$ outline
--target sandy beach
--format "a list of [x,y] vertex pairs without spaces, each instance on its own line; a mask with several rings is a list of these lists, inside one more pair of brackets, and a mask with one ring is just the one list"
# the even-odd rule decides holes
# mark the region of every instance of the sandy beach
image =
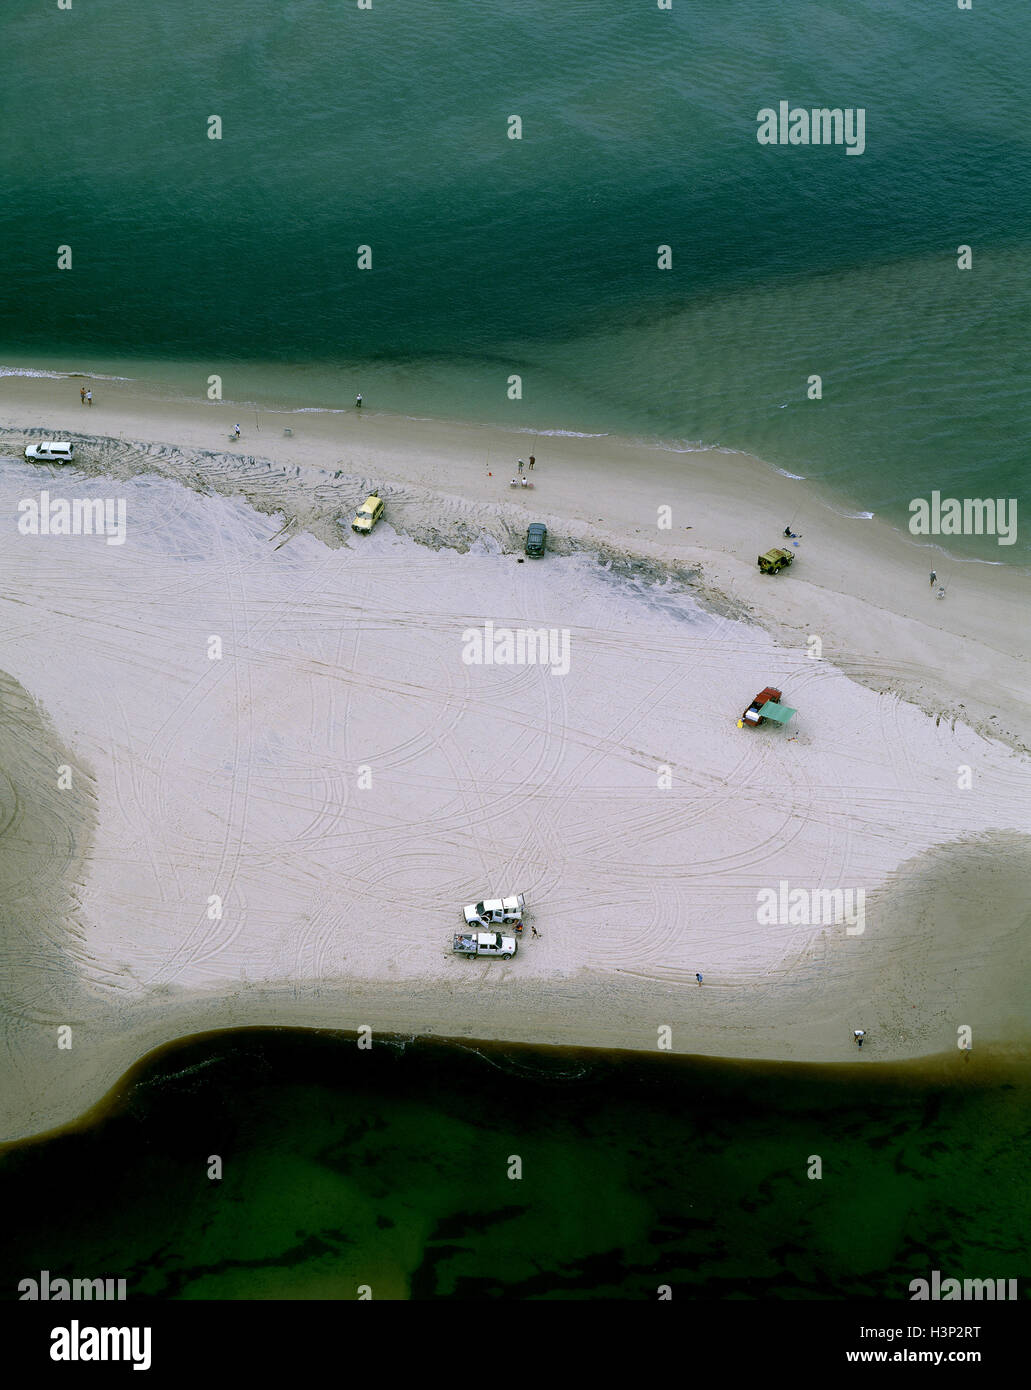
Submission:
[[[846,517],[808,488],[743,455],[713,450],[677,454],[612,438],[546,436],[360,412],[279,412],[158,396],[130,382],[94,381],[94,407],[79,404],[79,378],[0,377],[0,512],[5,530],[0,607],[0,870],[3,960],[0,1029],[6,1051],[0,1139],[18,1140],[76,1120],[153,1047],[205,1029],[274,1025],[452,1037],[857,1065],[956,1054],[958,1029],[972,1029],[971,1067],[1026,1050],[1031,1034],[1026,952],[1031,811],[1027,574],[1016,567],[953,562],[943,602],[927,582],[945,553],[867,518]],[[527,936],[513,961],[465,961],[449,951],[464,902],[516,891],[527,895]],[[19,505],[46,490],[54,497],[125,500],[125,539],[19,533]],[[488,626],[566,633],[569,670],[463,661],[464,635]],[[783,891],[862,893],[859,922],[760,918],[758,901]],[[787,727],[739,728],[740,711],[768,684],[798,711]],[[791,570],[765,578],[754,563],[790,523],[801,538]],[[21,451],[40,437],[76,440],[74,467],[27,464]],[[367,539],[351,535],[350,516],[371,489],[386,498],[386,518]],[[549,555],[519,564],[528,520],[549,526]],[[533,491],[508,487],[518,459],[536,455]]]

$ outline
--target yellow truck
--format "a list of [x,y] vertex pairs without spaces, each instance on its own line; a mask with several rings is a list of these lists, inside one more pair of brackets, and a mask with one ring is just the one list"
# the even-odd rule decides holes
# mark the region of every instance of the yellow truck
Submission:
[[352,531],[360,535],[368,534],[382,515],[384,508],[384,501],[376,494],[371,494],[358,510],[352,523]]
[[758,556],[758,567],[763,574],[774,574],[791,565],[794,558],[794,553],[784,549],[774,548]]

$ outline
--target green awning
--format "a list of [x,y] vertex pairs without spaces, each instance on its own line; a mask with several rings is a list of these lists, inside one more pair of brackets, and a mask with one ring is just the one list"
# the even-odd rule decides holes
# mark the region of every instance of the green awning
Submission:
[[759,710],[760,717],[785,725],[797,711],[792,708],[775,701],[767,701]]

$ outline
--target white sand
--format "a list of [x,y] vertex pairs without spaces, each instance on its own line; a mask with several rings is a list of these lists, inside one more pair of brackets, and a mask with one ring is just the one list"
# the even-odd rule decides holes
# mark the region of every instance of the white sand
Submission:
[[[14,1139],[75,1118],[154,1045],[203,1029],[273,1023],[653,1050],[668,1023],[674,1052],[812,1061],[858,1060],[850,1030],[868,1029],[862,1063],[954,1052],[958,1026],[974,1028],[975,1057],[1027,1046],[1028,813],[1026,577],[1008,568],[955,564],[947,601],[932,599],[925,572],[942,557],[873,522],[848,521],[755,461],[716,452],[674,456],[603,440],[543,439],[374,416],[263,415],[261,433],[227,444],[239,407],[147,400],[129,384],[106,383],[87,413],[69,383],[10,378],[0,383],[0,453],[17,453],[34,432],[72,438],[77,428],[148,443],[86,445],[76,470],[0,463],[0,516],[7,518],[0,603],[0,667],[12,680],[0,756],[4,900],[2,1032],[10,1060],[0,1134]],[[542,939],[526,938],[512,963],[462,961],[448,950],[466,900],[522,890]],[[54,496],[126,498],[128,540],[16,534],[17,503],[46,487]],[[462,632],[484,624],[569,630],[571,671],[463,664]],[[789,886],[866,891],[866,926],[757,922],[757,892]],[[738,729],[738,713],[769,682],[800,712],[788,729]],[[804,538],[790,573],[763,579],[753,563],[792,515]],[[388,519],[365,541],[338,527],[373,484],[388,496]],[[557,554],[517,565],[518,540],[529,516],[547,521]],[[533,497],[507,489],[512,465],[485,467],[493,457],[538,456]],[[661,565],[695,580],[653,587]],[[73,765],[72,791],[57,788],[59,762]],[[674,531],[655,527],[660,505],[673,507]],[[607,573],[589,551],[631,562]],[[59,1024],[73,1024],[72,1049],[56,1047]],[[824,660],[807,656],[809,635],[821,638]]]

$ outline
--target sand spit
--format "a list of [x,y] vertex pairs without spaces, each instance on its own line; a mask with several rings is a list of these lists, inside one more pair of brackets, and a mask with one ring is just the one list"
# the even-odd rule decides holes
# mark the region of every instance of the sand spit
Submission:
[[[1026,714],[1026,659],[998,626],[1019,592],[1010,573],[976,565],[963,601],[915,617],[897,581],[893,609],[836,590],[849,528],[809,545],[790,574],[766,581],[729,550],[655,541],[613,515],[580,516],[542,477],[531,501],[487,485],[457,442],[454,473],[432,488],[422,472],[440,440],[358,446],[285,437],[265,458],[161,440],[156,417],[148,443],[94,439],[74,470],[0,463],[0,516],[8,517],[0,602],[0,667],[10,673],[0,764],[9,781],[0,866],[19,894],[6,921],[1,1028],[8,1060],[0,1134],[13,1140],[68,1122],[97,1102],[137,1058],[175,1037],[221,1027],[279,1025],[651,1050],[668,1024],[673,1052],[803,1061],[857,1061],[851,1028],[869,1030],[862,1061],[926,1057],[954,1049],[961,1026],[974,1030],[972,1062],[1025,1047],[1031,1035],[1025,957],[1031,781],[1020,742]],[[511,963],[460,961],[447,950],[463,903],[488,892],[525,891],[538,930]],[[127,540],[17,534],[18,502],[45,487],[72,496],[126,499]],[[570,668],[465,664],[462,635],[487,623],[568,633]],[[760,921],[758,899],[781,888],[864,891],[861,931],[796,910],[786,920]],[[738,730],[736,713],[770,679],[800,711],[788,730]],[[374,484],[387,495],[389,523],[361,542],[346,529],[351,507]],[[528,514],[548,521],[557,553],[519,566],[513,553]],[[720,536],[758,523],[735,495],[705,528]],[[579,486],[610,498],[606,467],[584,456]],[[883,535],[869,530],[861,543],[882,542],[872,588],[900,562]],[[836,661],[810,659],[805,635],[815,631]],[[691,474],[694,510],[718,478]],[[981,604],[985,621],[969,637],[957,630]],[[934,701],[936,661],[953,698]],[[57,766],[72,766],[72,793],[57,788]],[[673,485],[661,476],[640,515]],[[922,694],[931,712],[901,699],[901,689]],[[60,1024],[72,1025],[72,1048],[57,1046]],[[6,450],[48,428],[36,420]]]
[[[367,484],[385,492],[396,527],[419,541],[466,547],[487,529],[505,546],[534,518],[547,521],[555,547],[578,546],[628,567],[654,566],[655,576],[674,571],[690,573],[696,594],[715,610],[760,624],[779,641],[796,648],[819,637],[823,657],[872,689],[894,693],[937,717],[959,719],[1024,751],[1030,747],[1027,692],[1031,657],[1031,625],[1027,620],[1028,570],[952,560],[938,545],[904,535],[877,521],[843,516],[810,488],[741,453],[712,449],[684,455],[615,438],[537,437],[516,430],[378,415],[371,409],[333,414],[248,409],[237,404],[152,397],[138,382],[100,383],[92,411],[82,410],[75,382],[20,377],[0,379],[0,450],[20,455],[24,443],[40,437],[101,438],[82,451],[84,468],[128,477],[143,467],[173,475],[191,487],[247,497],[257,509],[281,513],[292,534],[305,526],[329,544],[336,544],[336,516],[355,506]],[[771,580],[755,570],[756,552],[779,542],[786,522],[803,537],[792,574]],[[537,455],[534,490],[509,489],[516,459]],[[946,583],[948,598],[936,603],[927,576],[932,567]],[[243,439],[231,440],[234,422],[243,420]]]

